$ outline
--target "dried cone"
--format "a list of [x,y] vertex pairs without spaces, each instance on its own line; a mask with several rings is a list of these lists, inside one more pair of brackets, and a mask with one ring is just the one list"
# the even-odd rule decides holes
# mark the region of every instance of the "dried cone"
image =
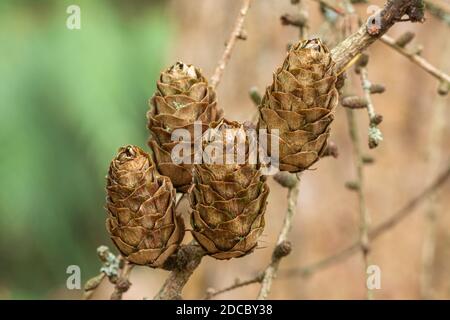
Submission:
[[187,129],[194,137],[193,123],[198,120],[203,124],[202,132],[208,128],[208,124],[219,117],[216,107],[216,93],[209,85],[198,69],[191,65],[178,62],[161,73],[156,92],[150,101],[150,109],[147,114],[148,122],[148,128],[151,134],[148,144],[152,148],[156,165],[160,173],[169,177],[178,192],[186,192],[192,182],[191,165],[187,164],[176,164],[172,162],[171,151],[178,142],[171,141],[171,134],[176,129]]
[[291,48],[281,68],[276,71],[272,85],[267,88],[260,107],[259,129],[267,129],[270,134],[274,128],[279,130],[279,158],[281,171],[300,172],[308,168],[318,160],[325,151],[330,130],[330,124],[334,118],[333,111],[338,101],[338,93],[335,87],[336,79],[335,64],[332,60],[329,50],[323,45],[319,39],[314,39],[300,42]]
[[175,191],[169,178],[158,174],[148,154],[136,146],[127,146],[119,149],[118,155],[112,160],[107,178],[107,205],[108,217],[106,223],[107,229],[113,241],[122,254],[129,262],[140,265],[147,265],[153,267],[160,267],[169,256],[176,250],[184,235],[184,227],[182,219],[175,215]]
[[[190,192],[190,200],[193,211],[191,216],[192,232],[193,236],[209,255],[218,259],[227,259],[244,256],[252,251],[257,245],[257,241],[264,228],[264,216],[269,189],[256,165],[248,162],[248,142],[245,146],[245,160],[240,164],[223,164],[205,163],[205,156],[202,164],[195,164],[193,170],[194,184]],[[238,134],[244,134],[244,127],[236,122],[223,121],[212,123],[212,134],[204,133],[204,148],[211,141],[220,141],[226,133],[225,129],[237,129]],[[238,148],[232,148],[224,151],[224,154],[232,154],[236,161]],[[232,147],[237,140],[230,140]]]

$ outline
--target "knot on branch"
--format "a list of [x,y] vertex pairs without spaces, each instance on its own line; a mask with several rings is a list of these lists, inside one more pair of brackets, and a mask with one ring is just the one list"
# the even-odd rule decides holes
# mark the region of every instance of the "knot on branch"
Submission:
[[307,25],[308,17],[307,13],[302,11],[301,13],[293,15],[291,14],[285,14],[280,17],[280,20],[282,25],[289,25],[302,28],[306,26]]
[[128,291],[131,285],[131,282],[127,279],[129,278],[118,278],[115,285],[115,289],[111,296],[111,300],[121,300],[122,298],[123,293],[124,293]]
[[292,245],[290,241],[284,240],[275,247],[273,254],[273,260],[278,260],[288,255],[289,255],[292,250]]
[[284,187],[290,189],[294,188],[297,184],[298,183],[298,179],[296,175],[288,172],[278,172],[278,173],[274,175],[274,180]]
[[366,98],[358,96],[346,96],[348,97],[343,97],[341,100],[341,105],[346,108],[353,109],[360,109],[367,108],[368,104],[368,102]]
[[413,40],[416,34],[410,31],[406,31],[396,39],[395,44],[400,47],[403,48]]
[[[425,6],[422,0],[390,0],[383,9],[378,11],[369,17],[366,23],[366,29],[367,33],[373,36],[378,36],[385,33],[395,22],[403,21],[420,22],[424,22],[424,10]],[[402,18],[407,15],[407,19]]]
[[323,157],[331,156],[334,158],[338,158],[339,154],[339,151],[337,146],[335,142],[331,141],[328,141],[327,145],[322,156]]
[[424,22],[425,18],[424,17],[425,4],[424,4],[423,0],[414,0],[411,5],[407,8],[406,14],[408,15],[410,21],[413,22]]

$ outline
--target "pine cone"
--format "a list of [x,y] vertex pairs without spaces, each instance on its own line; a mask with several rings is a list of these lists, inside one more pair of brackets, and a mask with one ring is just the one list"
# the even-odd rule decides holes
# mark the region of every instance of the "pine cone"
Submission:
[[150,109],[147,114],[148,122],[148,128],[151,134],[148,144],[153,149],[155,162],[161,174],[169,177],[178,192],[186,192],[192,182],[191,164],[176,164],[172,162],[171,153],[174,146],[178,143],[171,140],[171,134],[176,129],[188,129],[193,138],[193,123],[200,120],[203,124],[202,133],[206,130],[210,122],[217,120],[220,116],[217,111],[215,91],[211,88],[199,70],[193,66],[178,62],[162,73],[157,84],[157,90],[150,102]]
[[[189,195],[192,209],[191,222],[193,228],[192,232],[193,236],[209,255],[218,259],[227,259],[244,256],[252,251],[257,245],[257,241],[264,228],[264,216],[269,189],[256,165],[249,163],[248,158],[248,142],[245,147],[245,160],[238,164],[212,164],[214,157],[207,159],[212,162],[205,163],[205,156],[202,164],[196,164],[193,169],[194,183]],[[210,141],[220,141],[225,135],[225,129],[239,129],[238,134],[244,134],[244,127],[238,123],[223,120],[211,124],[212,133],[208,132],[203,135],[207,145]],[[233,155],[236,161],[238,149],[235,144],[232,150],[224,148],[223,154]],[[233,140],[232,145],[237,142]]]
[[153,267],[160,267],[169,256],[176,250],[184,235],[184,227],[183,220],[175,215],[175,191],[169,178],[159,175],[156,171],[149,155],[136,146],[127,146],[119,149],[119,153],[111,163],[107,179],[107,201],[106,208],[108,212],[106,223],[107,229],[113,241],[121,253],[129,262],[140,265],[147,265]]
[[333,111],[338,101],[338,93],[335,87],[336,79],[335,65],[328,50],[319,39],[314,39],[300,42],[291,48],[281,68],[276,71],[272,85],[267,88],[260,107],[259,129],[268,129],[269,135],[273,129],[279,129],[279,158],[281,171],[300,172],[308,168],[318,160],[325,150],[330,130],[330,125],[334,118]]

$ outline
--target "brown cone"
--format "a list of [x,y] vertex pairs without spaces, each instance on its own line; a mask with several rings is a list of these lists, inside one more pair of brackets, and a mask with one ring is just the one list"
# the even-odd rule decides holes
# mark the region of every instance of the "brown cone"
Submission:
[[[205,163],[193,165],[194,184],[190,192],[191,206],[193,210],[191,217],[192,231],[193,236],[209,255],[218,259],[227,259],[244,256],[252,251],[257,245],[257,241],[264,228],[264,216],[269,189],[256,165],[248,163],[248,143],[245,148],[245,162],[241,164],[211,164]],[[243,126],[236,122],[222,121],[211,124],[214,134],[204,136],[206,146],[211,141],[217,141],[217,136],[223,137],[225,129],[240,129],[239,133],[243,133]],[[224,152],[235,155],[238,147]]]
[[300,172],[308,168],[318,160],[325,150],[330,130],[330,125],[334,118],[333,111],[338,101],[338,93],[335,87],[336,80],[335,65],[328,50],[319,39],[314,39],[300,42],[291,48],[282,66],[274,75],[274,80],[272,85],[268,87],[262,101],[260,108],[259,129],[267,129],[271,134],[273,129],[279,129],[279,158],[281,171]]
[[169,177],[178,192],[186,192],[192,183],[191,164],[176,164],[172,162],[171,151],[177,143],[171,140],[171,134],[176,129],[188,129],[193,138],[193,125],[195,121],[203,122],[202,132],[207,129],[210,122],[217,120],[220,116],[217,111],[215,91],[211,88],[199,70],[193,66],[178,62],[161,73],[156,92],[150,101],[150,109],[147,114],[148,125],[151,135],[148,143],[154,153],[154,157],[159,173]]
[[106,208],[108,212],[108,217],[106,221],[106,226],[111,238],[121,253],[129,262],[140,265],[147,265],[153,267],[161,267],[165,260],[176,250],[183,238],[184,234],[183,220],[175,215],[175,191],[169,178],[159,175],[156,171],[149,155],[136,146],[127,146],[119,149],[119,153],[111,162],[107,178],[107,201]]

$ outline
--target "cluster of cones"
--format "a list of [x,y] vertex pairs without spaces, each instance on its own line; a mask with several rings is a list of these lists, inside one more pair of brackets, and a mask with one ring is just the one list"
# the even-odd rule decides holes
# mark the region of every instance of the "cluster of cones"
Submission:
[[[246,126],[240,123],[226,120],[217,106],[216,93],[199,70],[193,66],[179,62],[162,72],[157,84],[157,89],[150,101],[150,109],[147,114],[150,137],[148,144],[152,151],[151,156],[136,146],[122,147],[111,163],[107,179],[107,229],[113,241],[124,257],[134,264],[161,267],[167,258],[176,251],[183,238],[185,230],[183,221],[175,211],[176,193],[188,193],[191,207],[191,219],[192,235],[209,256],[219,259],[228,259],[243,256],[253,251],[264,228],[264,216],[269,189],[261,172],[261,165],[249,161],[248,144],[245,144],[243,161],[236,161],[231,164],[217,162],[199,163],[194,162],[182,163],[173,161],[172,152],[179,143],[188,143],[193,151],[195,141],[175,141],[171,138],[175,130],[184,129],[194,137],[194,125],[200,123],[203,144],[227,138],[226,131],[232,129],[238,132],[245,132]],[[335,107],[337,103],[336,76],[333,62],[328,49],[317,39],[300,42],[291,48],[282,66],[275,72],[273,82],[267,89],[259,107],[260,115],[257,128],[267,130],[270,139],[279,138],[279,170],[295,173],[306,170],[319,159],[325,150]],[[231,158],[238,158],[238,147],[218,152],[222,157],[231,152]],[[183,156],[192,160],[193,152]],[[275,129],[278,134],[276,138],[272,133]]]

